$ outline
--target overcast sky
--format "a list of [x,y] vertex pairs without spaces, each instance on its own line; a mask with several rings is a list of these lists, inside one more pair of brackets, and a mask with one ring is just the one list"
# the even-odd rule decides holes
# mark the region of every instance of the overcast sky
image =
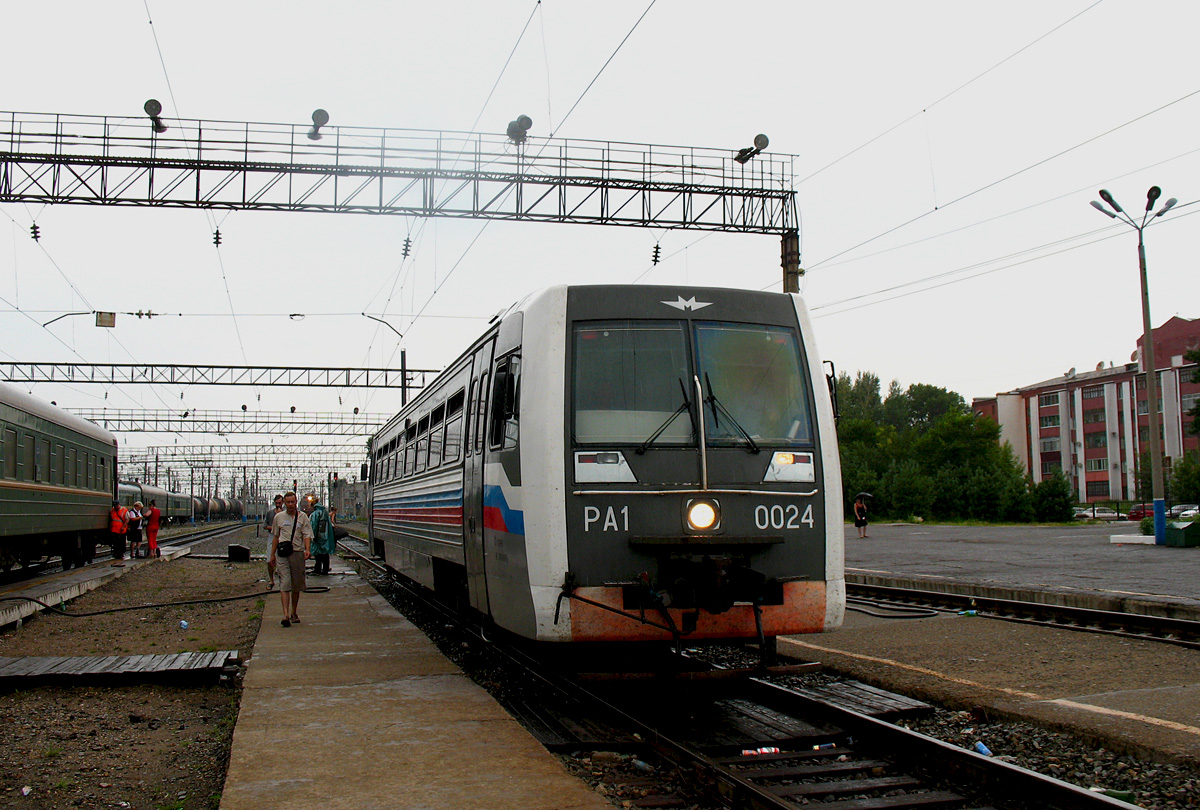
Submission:
[[[759,2],[743,5],[696,0],[358,2],[62,2],[6,3],[2,110],[139,117],[146,98],[159,98],[167,118],[306,123],[315,107],[329,110],[332,125],[468,130],[481,112],[479,130],[498,133],[520,113],[534,119],[531,135],[738,149],[765,132],[772,152],[794,154],[802,236],[803,294],[816,319],[821,353],[842,371],[871,370],[883,379],[944,385],[970,400],[1101,363],[1127,363],[1141,329],[1135,235],[1088,206],[1102,186],[1137,213],[1154,183],[1180,204],[1146,232],[1153,322],[1199,315],[1194,213],[1200,208],[1200,85],[1194,57],[1200,7],[1194,0],[1014,2]],[[312,214],[217,212],[223,246],[212,246],[212,216],[202,211],[0,203],[0,360],[333,366],[380,365],[396,357],[397,335],[358,313],[387,313],[414,368],[439,368],[457,355],[497,310],[534,288],[559,283],[653,283],[781,289],[777,237],[569,225]],[[103,389],[37,385],[33,393],[67,406],[235,408],[394,411],[400,403],[395,392],[228,388]],[[121,314],[116,330],[97,329],[88,316],[37,326],[63,313],[90,309],[183,314],[146,321]],[[175,442],[175,436],[125,436],[132,446]],[[415,239],[412,258],[400,258],[405,236]],[[667,260],[650,269],[656,240]],[[43,238],[28,235],[35,218]]]

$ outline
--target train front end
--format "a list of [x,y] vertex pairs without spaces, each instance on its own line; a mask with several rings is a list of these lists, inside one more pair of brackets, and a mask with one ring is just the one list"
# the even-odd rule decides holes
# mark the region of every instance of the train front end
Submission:
[[526,358],[551,356],[530,345],[560,337],[562,365],[525,362],[526,381],[546,386],[555,367],[560,368],[562,397],[522,401],[523,424],[562,425],[562,435],[523,436],[558,456],[539,470],[523,464],[526,485],[534,475],[561,496],[525,506],[525,528],[560,526],[565,544],[529,565],[540,639],[576,642],[717,640],[818,632],[840,626],[844,610],[842,493],[833,412],[824,371],[814,345],[807,309],[798,296],[724,289],[595,286],[566,288],[564,316],[542,331],[527,311],[524,337]]

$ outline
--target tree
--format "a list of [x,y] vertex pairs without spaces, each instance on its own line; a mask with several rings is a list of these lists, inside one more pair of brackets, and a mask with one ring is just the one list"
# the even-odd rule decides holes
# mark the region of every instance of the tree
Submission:
[[1061,471],[1055,471],[1055,473],[1033,486],[1032,499],[1032,506],[1036,519],[1040,522],[1066,522],[1072,520],[1072,508],[1074,501],[1074,494],[1070,483]]
[[858,371],[852,383],[849,376],[844,371],[838,375],[835,385],[837,390],[840,419],[862,419],[879,422],[882,412],[882,401],[880,397],[880,379],[871,372]]
[[1174,464],[1172,469],[1170,489],[1174,499],[1181,503],[1200,503],[1200,459],[1195,452],[1186,453]]
[[[1149,503],[1153,498],[1153,494],[1151,458],[1149,452],[1145,451],[1140,456],[1136,479],[1136,497],[1140,501]],[[1173,496],[1172,476],[1164,475],[1164,500],[1171,501]],[[1163,469],[1167,470],[1169,462],[1164,456]]]
[[911,460],[899,460],[892,462],[882,480],[880,487],[884,513],[907,518],[930,516],[935,498],[935,482],[921,470],[918,464]]
[[909,386],[907,393],[909,405],[909,424],[915,428],[930,427],[943,416],[950,414],[968,414],[969,410],[962,396],[944,388],[918,383]]

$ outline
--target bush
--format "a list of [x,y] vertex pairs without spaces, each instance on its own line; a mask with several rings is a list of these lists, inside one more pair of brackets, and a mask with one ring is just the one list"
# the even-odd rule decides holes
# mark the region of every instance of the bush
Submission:
[[1154,517],[1151,515],[1143,518],[1140,522],[1140,533],[1144,536],[1149,536],[1154,535],[1155,531],[1154,526]]
[[1074,494],[1070,484],[1061,472],[1058,472],[1033,486],[1032,500],[1033,508],[1036,518],[1039,522],[1070,522],[1072,518],[1072,510]]

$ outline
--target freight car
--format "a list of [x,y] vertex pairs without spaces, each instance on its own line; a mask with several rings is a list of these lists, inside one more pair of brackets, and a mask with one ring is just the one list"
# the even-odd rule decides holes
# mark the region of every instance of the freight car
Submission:
[[840,625],[844,611],[842,494],[830,383],[817,352],[807,309],[799,296],[728,289],[637,286],[560,286],[533,293],[496,318],[486,332],[369,441],[369,537],[389,566],[519,636],[546,642],[614,642],[757,638],[768,646],[777,635],[828,630]]

